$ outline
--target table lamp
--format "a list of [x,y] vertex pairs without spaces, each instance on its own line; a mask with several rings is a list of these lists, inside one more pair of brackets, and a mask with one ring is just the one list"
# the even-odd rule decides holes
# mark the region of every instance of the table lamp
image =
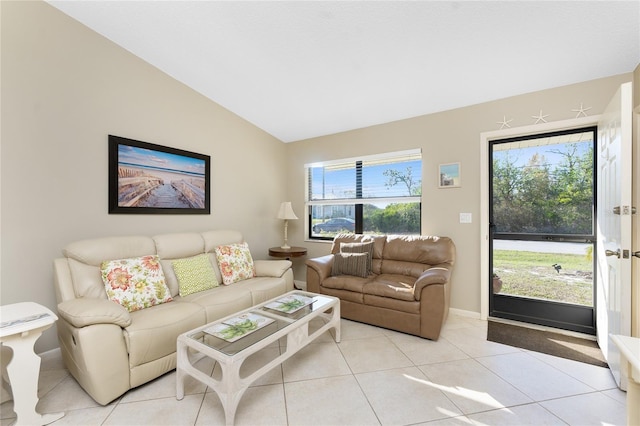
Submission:
[[281,248],[284,249],[288,249],[292,248],[287,244],[287,234],[288,220],[298,219],[293,210],[290,202],[282,202],[279,209],[277,217],[279,219],[284,219],[284,242]]

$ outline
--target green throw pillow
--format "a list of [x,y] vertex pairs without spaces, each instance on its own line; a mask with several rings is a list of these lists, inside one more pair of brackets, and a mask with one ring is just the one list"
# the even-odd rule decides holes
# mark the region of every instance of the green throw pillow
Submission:
[[218,285],[214,269],[209,259],[209,255],[205,253],[197,256],[172,261],[172,265],[178,281],[179,287],[179,294],[183,297],[195,293],[217,287]]

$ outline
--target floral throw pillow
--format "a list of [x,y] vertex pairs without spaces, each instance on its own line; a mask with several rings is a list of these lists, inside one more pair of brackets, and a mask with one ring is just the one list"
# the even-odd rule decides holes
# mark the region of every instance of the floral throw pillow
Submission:
[[224,285],[229,285],[242,280],[254,277],[255,275],[254,263],[247,243],[245,243],[217,246],[215,252]]
[[164,274],[157,255],[149,255],[136,258],[114,260],[102,262],[101,267],[101,273],[107,295],[109,299],[123,306],[130,312],[136,311],[173,300],[166,284]]

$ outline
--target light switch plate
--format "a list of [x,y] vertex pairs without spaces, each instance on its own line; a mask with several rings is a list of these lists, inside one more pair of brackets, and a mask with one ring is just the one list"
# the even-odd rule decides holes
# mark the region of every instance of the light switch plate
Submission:
[[472,213],[460,213],[459,218],[459,222],[462,223],[472,223]]

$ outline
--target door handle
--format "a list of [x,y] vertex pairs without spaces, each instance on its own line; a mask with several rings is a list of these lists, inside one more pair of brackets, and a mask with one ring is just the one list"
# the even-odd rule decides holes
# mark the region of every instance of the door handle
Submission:
[[614,206],[612,210],[615,215],[620,215],[621,213],[625,215],[634,214],[636,214],[636,207],[623,206],[621,211],[621,206]]
[[[620,249],[617,249],[615,252],[611,250],[606,249],[608,250],[605,250],[605,255],[608,256],[615,256],[618,258],[620,258]],[[640,254],[640,252],[635,252],[638,253]],[[634,254],[635,256],[635,253]]]
[[633,256],[640,258],[640,251],[635,251],[637,252],[633,252],[632,255]]

